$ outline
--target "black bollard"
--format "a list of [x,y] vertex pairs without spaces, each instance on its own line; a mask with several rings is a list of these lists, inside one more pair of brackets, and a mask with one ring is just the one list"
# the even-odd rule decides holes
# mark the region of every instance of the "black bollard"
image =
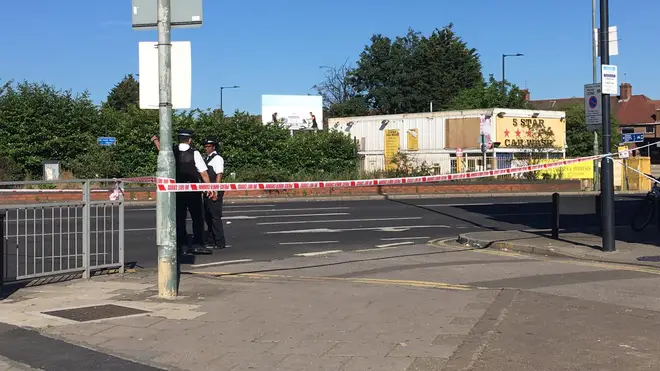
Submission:
[[559,238],[560,213],[560,197],[559,193],[553,193],[552,198],[552,218],[551,222],[552,234],[552,238],[557,239]]

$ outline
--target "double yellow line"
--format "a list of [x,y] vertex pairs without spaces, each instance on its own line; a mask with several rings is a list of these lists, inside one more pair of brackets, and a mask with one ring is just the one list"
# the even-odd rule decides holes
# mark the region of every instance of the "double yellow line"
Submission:
[[466,291],[486,288],[457,284],[451,284],[439,282],[427,281],[405,280],[387,279],[365,278],[325,277],[327,276],[298,276],[269,274],[247,273],[212,272],[194,271],[190,271],[186,273],[198,275],[222,278],[240,278],[263,279],[277,279],[290,281],[309,282],[340,282],[381,285],[390,286],[403,286],[420,288],[443,289],[447,290]]

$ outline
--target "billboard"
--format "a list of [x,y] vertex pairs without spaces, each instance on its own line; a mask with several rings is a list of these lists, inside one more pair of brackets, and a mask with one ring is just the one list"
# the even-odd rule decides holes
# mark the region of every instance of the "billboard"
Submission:
[[317,129],[321,130],[323,127],[323,105],[321,96],[309,95],[262,95],[262,122],[267,125],[276,122],[284,127],[294,130],[305,129]]

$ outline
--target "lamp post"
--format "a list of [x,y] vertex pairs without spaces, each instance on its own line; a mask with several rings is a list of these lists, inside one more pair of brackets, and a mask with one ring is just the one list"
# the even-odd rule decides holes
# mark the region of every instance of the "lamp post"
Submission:
[[505,58],[508,57],[521,57],[525,55],[521,53],[516,53],[518,54],[502,54],[502,82],[504,85],[505,79]]
[[235,85],[233,86],[221,86],[220,89],[220,109],[224,116],[223,103],[223,90],[226,89],[231,89],[240,88],[240,86]]

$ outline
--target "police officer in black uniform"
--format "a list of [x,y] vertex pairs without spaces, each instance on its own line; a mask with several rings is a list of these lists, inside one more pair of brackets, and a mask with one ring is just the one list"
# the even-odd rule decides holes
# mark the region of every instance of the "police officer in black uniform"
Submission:
[[[181,252],[183,246],[188,246],[187,235],[186,220],[187,212],[190,212],[193,228],[193,252],[209,254],[211,250],[205,247],[203,238],[204,230],[202,193],[195,191],[188,192],[176,192],[176,225],[177,247]],[[208,169],[200,153],[192,145],[193,132],[190,130],[180,129],[178,133],[178,144],[173,146],[176,168],[176,183],[199,183],[203,181],[207,183],[211,182],[208,173]],[[160,144],[158,138],[154,136],[152,140],[158,149],[160,149]],[[215,192],[207,192],[208,197],[215,197]]]
[[[224,249],[226,245],[222,220],[222,211],[224,191],[218,191],[215,197],[204,196],[205,216],[210,237],[210,241],[206,248],[213,249]],[[212,183],[221,183],[224,170],[224,159],[217,153],[218,145],[217,141],[211,138],[206,138],[204,142],[205,151],[207,156],[205,160],[208,170],[208,174]]]

